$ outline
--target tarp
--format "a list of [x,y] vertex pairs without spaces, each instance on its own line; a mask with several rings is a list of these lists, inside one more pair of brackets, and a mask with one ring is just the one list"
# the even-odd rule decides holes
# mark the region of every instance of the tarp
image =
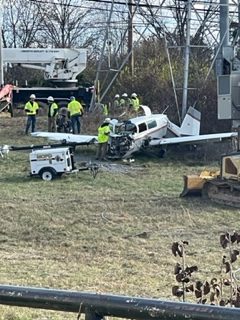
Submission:
[[3,87],[0,91],[0,100],[4,100],[8,102],[9,104],[11,101],[12,92],[13,88],[13,85],[9,84],[8,84],[4,86]]

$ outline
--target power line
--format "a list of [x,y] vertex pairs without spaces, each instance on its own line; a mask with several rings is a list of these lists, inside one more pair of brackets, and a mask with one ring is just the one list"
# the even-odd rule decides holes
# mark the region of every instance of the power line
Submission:
[[[160,5],[149,4],[139,3],[139,1],[136,5],[136,3],[118,1],[114,1],[114,4],[122,5],[127,6],[137,7],[144,8],[155,8],[159,9],[160,8],[164,8],[164,6]],[[69,7],[74,7],[79,8],[83,7],[82,5],[78,4],[61,4],[57,2],[50,2],[46,0],[29,0],[30,2],[47,4],[58,5]],[[206,1],[202,0],[195,0],[197,1],[193,1],[192,4],[198,4],[213,6],[222,6],[217,2],[212,2],[210,3]],[[85,0],[86,2],[103,3],[107,4],[111,4],[111,1],[105,0]],[[229,3],[229,6],[235,6],[237,5],[233,3]],[[184,0],[179,1],[185,3],[185,0]],[[90,7],[85,7],[88,8],[92,8]],[[173,7],[175,6],[171,6],[169,7]],[[167,7],[166,5],[165,8]]]
[[[109,9],[101,7],[86,6],[82,5],[76,5],[72,4],[66,5],[68,4],[62,4],[54,2],[49,2],[45,0],[29,0],[30,2],[35,3],[43,4],[56,5],[68,7],[82,8],[83,9],[96,10],[100,11],[109,12]],[[116,13],[123,13],[127,14],[129,12],[126,10],[114,9],[113,11]],[[100,1],[95,1],[98,2],[102,2]],[[85,0],[87,1],[89,0]]]
[[[64,6],[69,7],[81,8],[93,10],[105,11],[105,12],[110,10],[106,8],[94,7],[90,7],[81,5],[73,4],[62,4],[55,2],[50,2],[46,0],[29,0],[30,2],[43,4],[56,5]],[[154,8],[169,9],[175,9],[177,8],[173,5],[152,5],[139,3],[137,4],[132,3],[128,4],[131,6],[138,7]],[[220,3],[214,2],[210,3],[206,1],[197,0],[193,2],[192,1],[192,5],[197,4],[201,4],[205,5],[207,4],[211,7],[220,7]],[[110,4],[112,3],[107,0],[85,0],[85,1],[97,3],[103,3]],[[120,13],[126,13],[127,15],[128,11],[126,10],[121,10],[115,9],[112,11]],[[205,12],[210,10],[208,9],[210,8],[199,8],[196,10],[204,13]],[[127,6],[125,2],[115,1],[114,4],[124,5]],[[210,11],[215,11],[213,12],[219,13],[219,9],[212,9]],[[177,9],[184,10],[185,6],[181,7]],[[231,3],[233,4],[229,4],[229,6],[236,6],[236,4]],[[236,12],[234,11],[229,11],[230,14]],[[182,0],[182,3],[186,1]],[[156,15],[160,17],[162,16],[158,15]]]
[[[127,4],[126,2],[116,1],[114,1],[114,4],[117,4],[127,6],[127,5],[135,7],[159,8],[161,6],[157,5],[152,5],[140,3],[136,4],[135,3],[131,3]],[[62,4],[55,2],[50,2],[42,0],[30,0],[28,1],[36,3],[51,4],[64,6],[71,7],[75,7],[79,8],[83,7],[81,5],[73,4]],[[84,1],[93,2],[102,3],[111,4],[111,2],[107,0],[86,0]]]
[[[70,7],[81,8],[85,9],[102,11],[107,12],[110,10],[106,8],[96,7],[91,7],[74,4],[62,4],[55,2],[51,2],[44,0],[29,0],[30,2],[43,4],[56,5],[66,6]],[[173,10],[177,8],[173,5],[162,6],[152,5],[138,4],[140,5],[132,4],[134,6],[144,7],[153,8],[160,8],[164,10]],[[212,3],[210,4],[207,2],[203,0],[203,1],[196,0],[193,4],[209,4],[210,7],[211,6],[220,6],[220,4],[218,3]],[[87,0],[85,1],[101,3],[106,3],[110,4],[110,2],[106,0]],[[128,10],[122,10],[114,9],[113,12],[115,13],[128,14]],[[210,10],[208,9],[210,8],[198,8],[197,11],[200,12],[204,13]],[[169,18],[160,14],[159,14],[154,15],[159,18]],[[220,9],[211,9],[210,11],[212,12],[219,13]],[[120,2],[115,2],[115,4],[121,4],[126,6],[126,2],[122,2],[118,1]],[[229,14],[235,13],[235,11],[233,11],[229,10]],[[180,7],[179,10],[184,10],[184,7]],[[232,4],[232,6],[237,6],[233,4]]]
[[[56,2],[52,2],[45,0],[29,0],[30,2],[35,3],[65,6],[92,10],[104,11],[105,12],[110,10],[106,8],[88,6],[83,6],[79,4],[61,4]],[[157,5],[147,5],[140,3],[137,4],[131,3],[131,5],[136,6],[152,8],[156,8],[166,10],[173,10],[177,8],[172,5],[163,6]],[[192,4],[207,4],[211,7],[212,6],[220,6],[220,4],[215,2],[210,3],[204,0],[195,0]],[[166,20],[167,19],[171,20],[174,19],[174,15],[169,16],[169,15],[160,14],[156,13],[155,16],[157,18]],[[220,9],[216,9],[211,8],[210,11],[216,13],[216,16],[212,18],[212,23],[217,23],[217,17],[219,13]],[[105,21],[95,21],[93,25],[86,23],[85,24],[92,28],[96,28],[96,24],[105,24]],[[104,3],[111,4],[111,2],[106,0],[85,0],[91,2]],[[113,12],[115,13],[128,14],[128,10],[120,10],[114,9]],[[207,11],[209,11],[209,8],[197,8],[197,11],[203,13],[203,14]],[[127,2],[117,1],[113,3],[116,4],[127,5]],[[134,23],[135,26],[145,26],[144,22],[140,23]],[[146,12],[145,12],[145,19],[153,17]],[[112,20],[110,24],[112,26],[117,24],[118,22]],[[199,22],[199,18],[193,18],[190,20]],[[183,10],[185,8],[180,6],[179,10]],[[119,21],[122,25],[123,28],[123,21]],[[229,11],[230,14],[236,12]]]

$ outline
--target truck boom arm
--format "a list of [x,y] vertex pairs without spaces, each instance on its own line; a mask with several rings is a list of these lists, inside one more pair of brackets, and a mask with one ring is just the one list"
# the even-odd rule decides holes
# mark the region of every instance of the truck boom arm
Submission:
[[60,48],[49,49],[15,48],[3,48],[3,64],[16,64],[31,68],[42,69],[44,70],[44,78],[48,80],[72,80],[76,79],[77,75],[81,73],[86,67],[87,55],[87,49],[65,49]]

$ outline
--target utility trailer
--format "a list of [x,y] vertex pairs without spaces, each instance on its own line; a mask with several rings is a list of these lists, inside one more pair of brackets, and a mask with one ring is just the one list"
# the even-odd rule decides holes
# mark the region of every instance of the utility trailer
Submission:
[[30,165],[30,176],[37,176],[41,177],[45,181],[50,181],[57,177],[61,177],[64,174],[68,174],[86,170],[90,170],[91,173],[95,179],[95,177],[98,171],[99,167],[97,164],[89,162],[90,163],[85,163],[80,167],[75,166],[75,161],[73,151],[71,147],[62,147],[58,148],[47,148],[32,150],[29,155]]
[[94,179],[98,172],[99,168],[98,164],[90,161],[86,162],[87,161],[81,162],[81,166],[77,165],[75,161],[74,154],[75,147],[81,145],[89,145],[89,142],[81,142],[77,143],[70,143],[66,145],[65,143],[58,144],[44,145],[36,145],[18,146],[4,145],[0,146],[0,158],[8,155],[9,151],[22,151],[31,150],[29,155],[30,167],[30,176],[37,176],[41,177],[44,181],[50,181],[56,177],[60,177],[64,174],[76,173],[82,171],[89,170]]

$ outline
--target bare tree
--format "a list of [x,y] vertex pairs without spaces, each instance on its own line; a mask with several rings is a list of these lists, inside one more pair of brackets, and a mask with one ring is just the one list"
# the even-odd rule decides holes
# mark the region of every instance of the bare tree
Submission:
[[38,46],[38,34],[40,30],[41,18],[40,12],[38,11],[36,6],[33,2],[25,0],[7,0],[4,8],[3,21],[3,29],[2,33],[3,37],[3,43],[4,47],[25,47]]
[[[169,44],[180,45],[185,45],[187,16],[187,1],[177,0],[165,1],[167,0],[159,0],[158,2],[151,0],[144,0],[144,6],[140,6],[138,11],[144,20],[148,22],[151,27],[149,30],[156,36],[160,38],[166,37]],[[191,31],[191,40],[192,44],[200,44],[204,38],[207,42],[206,35],[208,37],[215,38],[211,32],[210,22],[217,22],[218,9],[212,0],[209,1],[207,6],[203,8],[198,7],[196,10],[195,2],[198,4],[195,0],[191,1],[192,7],[192,22],[194,26]]]
[[57,47],[61,48],[74,47],[89,47],[95,50],[100,45],[102,34],[105,29],[106,12],[104,12],[104,8],[99,12],[100,6],[96,4],[86,5],[86,1],[68,0],[60,0],[57,2],[37,0],[7,0],[4,8],[3,39],[4,47]]
[[75,47],[76,46],[87,47],[93,43],[99,36],[99,32],[95,28],[95,33],[91,26],[91,22],[98,19],[94,10],[91,6],[87,6],[85,1],[67,0],[59,0],[58,3],[54,2],[43,3],[39,1],[37,5],[38,9],[41,14],[41,25],[42,31],[41,38],[41,42],[48,46],[63,48]]

